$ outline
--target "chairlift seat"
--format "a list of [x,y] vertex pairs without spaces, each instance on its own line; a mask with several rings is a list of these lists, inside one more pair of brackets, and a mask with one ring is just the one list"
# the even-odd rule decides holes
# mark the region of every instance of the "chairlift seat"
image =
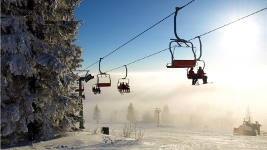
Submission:
[[167,65],[167,68],[189,68],[197,66],[196,65],[196,60],[173,60],[171,65]]
[[76,89],[75,92],[83,92],[85,90],[83,89]]
[[100,87],[110,87],[111,85],[111,83],[97,83],[97,86]]

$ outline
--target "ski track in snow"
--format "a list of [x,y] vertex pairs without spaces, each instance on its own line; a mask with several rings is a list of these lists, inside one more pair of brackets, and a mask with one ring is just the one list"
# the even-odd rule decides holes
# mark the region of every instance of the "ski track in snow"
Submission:
[[[212,150],[267,150],[267,136],[234,136],[230,133],[226,133],[204,132],[205,131],[199,132],[186,131],[171,127],[155,128],[157,127],[146,126],[142,124],[144,132],[144,137],[142,141],[139,141],[132,138],[126,138],[122,137],[122,131],[123,125],[115,125],[109,124],[110,130],[110,135],[94,134],[90,131],[74,132],[68,133],[67,136],[52,140],[35,143],[30,146],[16,147],[9,149],[20,150],[126,150],[130,149],[133,150],[137,149],[154,150]],[[88,127],[88,129],[93,129],[92,127]]]

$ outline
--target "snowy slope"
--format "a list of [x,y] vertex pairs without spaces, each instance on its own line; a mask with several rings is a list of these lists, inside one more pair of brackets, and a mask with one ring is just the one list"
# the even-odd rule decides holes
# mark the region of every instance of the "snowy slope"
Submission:
[[39,142],[41,143],[35,143],[31,146],[27,146],[12,148],[10,149],[25,150],[32,149],[45,150],[49,149],[54,150],[54,149],[67,150],[71,149],[78,150],[96,150],[100,149],[107,150],[105,149],[112,150],[117,149],[121,150],[136,149],[146,149],[175,150],[241,150],[267,150],[267,136],[259,136],[255,137],[245,136],[234,136],[230,133],[217,133],[205,131],[200,132],[194,131],[187,131],[178,129],[174,127],[162,127],[158,128],[153,125],[148,125],[142,124],[138,126],[144,131],[144,137],[142,141],[135,140],[134,138],[126,138],[122,137],[122,129],[125,124],[100,124],[99,126],[110,126],[110,136],[99,134],[93,134],[93,130],[96,126],[92,124],[90,126],[91,130],[85,130],[81,132],[68,133],[67,136],[49,141]]

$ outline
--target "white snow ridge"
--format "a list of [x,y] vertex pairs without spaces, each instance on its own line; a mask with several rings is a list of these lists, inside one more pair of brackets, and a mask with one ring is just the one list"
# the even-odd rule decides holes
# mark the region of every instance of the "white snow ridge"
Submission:
[[[225,133],[216,133],[204,131],[199,132],[195,132],[182,130],[172,127],[157,128],[157,127],[146,126],[145,124],[139,125],[145,129],[145,134],[142,140],[137,140],[134,138],[127,138],[123,137],[122,132],[124,124],[108,124],[111,130],[110,135],[105,135],[98,133],[93,133],[93,130],[91,131],[69,132],[66,136],[53,140],[34,143],[30,146],[19,147],[10,149],[23,150],[31,150],[35,149],[42,150],[106,150],[136,150],[140,149],[153,150],[242,150],[267,150],[267,136],[233,136],[231,132]],[[98,124],[100,125],[107,126],[107,124]]]

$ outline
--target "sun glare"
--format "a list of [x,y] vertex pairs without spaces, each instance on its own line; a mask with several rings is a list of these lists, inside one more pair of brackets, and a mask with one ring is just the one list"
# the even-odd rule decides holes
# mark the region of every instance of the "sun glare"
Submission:
[[[258,57],[261,52],[260,47],[262,43],[259,43],[260,39],[260,29],[259,25],[255,22],[251,20],[243,20],[245,21],[235,23],[229,26],[222,30],[222,37],[218,46],[219,49],[218,54],[219,59],[217,62],[217,68],[221,68],[217,71],[219,72],[218,76],[222,75],[218,78],[225,79],[221,81],[226,84],[231,84],[237,88],[242,89],[246,89],[253,86],[254,87],[261,82],[255,73],[250,73],[251,70],[257,71],[258,68],[261,64],[258,63]],[[228,73],[226,74],[223,73],[222,70],[227,70]],[[253,81],[247,80],[251,78],[255,79]],[[241,73],[245,71],[245,75]],[[250,70],[248,73],[246,70]]]
[[223,35],[222,46],[224,51],[234,57],[238,56],[247,57],[254,53],[256,48],[258,47],[259,33],[260,30],[257,24],[251,21],[246,21],[239,22],[231,25],[227,28],[224,30]]

